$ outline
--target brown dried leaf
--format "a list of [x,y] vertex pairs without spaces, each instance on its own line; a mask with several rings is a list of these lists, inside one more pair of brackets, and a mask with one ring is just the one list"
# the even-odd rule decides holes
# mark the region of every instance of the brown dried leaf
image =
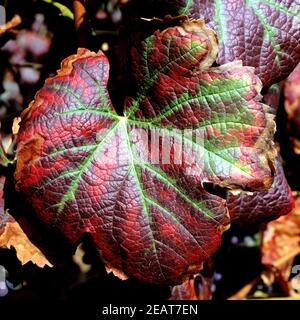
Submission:
[[4,227],[0,236],[0,248],[9,248],[14,247],[16,250],[17,257],[23,265],[30,261],[35,264],[42,269],[46,265],[52,268],[52,264],[49,262],[38,248],[32,244],[19,225],[15,220],[11,217]]
[[21,117],[16,117],[15,119],[14,117],[12,128],[12,132],[15,136],[18,132],[20,127]]
[[300,254],[300,197],[298,194],[295,198],[295,209],[289,214],[269,223],[266,229],[263,233],[262,240],[262,245],[261,249],[262,253],[262,263],[275,269],[280,273],[285,280],[289,279],[291,266],[296,255]]
[[39,249],[34,245],[31,242],[25,234],[18,223],[8,212],[4,210],[4,205],[3,192],[5,180],[5,176],[0,176],[0,248],[5,248],[9,249],[13,246],[15,248],[17,257],[23,265],[30,261],[38,266],[42,268],[46,265],[52,268],[52,265],[45,257]]

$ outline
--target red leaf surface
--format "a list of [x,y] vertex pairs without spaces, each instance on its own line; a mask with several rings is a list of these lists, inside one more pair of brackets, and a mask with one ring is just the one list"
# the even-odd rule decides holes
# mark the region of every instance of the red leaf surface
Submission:
[[[209,183],[232,189],[238,188],[261,189],[269,187],[273,181],[268,163],[274,158],[272,139],[274,128],[273,118],[268,107],[259,102],[261,84],[251,68],[234,63],[215,68],[210,67],[217,55],[216,42],[213,32],[205,27],[203,21],[199,20],[157,32],[132,51],[132,70],[138,90],[135,96],[127,99],[125,116],[118,116],[112,107],[107,89],[109,73],[109,64],[104,54],[91,52],[86,49],[79,49],[77,54],[64,60],[57,76],[48,79],[29,107],[23,114],[18,139],[18,158],[16,174],[17,188],[25,193],[40,219],[65,235],[74,244],[85,232],[91,234],[102,258],[107,267],[151,283],[180,283],[186,276],[199,272],[203,262],[214,253],[220,242],[221,234],[230,225],[224,198],[206,192],[202,184]],[[163,138],[167,138],[169,150],[163,143]],[[162,159],[169,154],[169,159]]]
[[147,10],[144,14],[148,14],[150,9],[152,14],[158,16],[162,14],[185,15],[195,19],[202,18],[217,32],[219,43],[219,54],[217,62],[221,64],[239,59],[246,65],[255,67],[256,73],[260,78],[266,87],[278,82],[288,76],[300,60],[300,5],[299,1],[289,0],[217,0],[213,1],[201,0],[175,0],[171,1],[161,0],[156,1],[148,0],[152,7],[142,4]]
[[250,226],[248,225],[257,224],[270,221],[278,218],[279,216],[287,214],[294,208],[294,201],[291,190],[286,180],[280,159],[277,156],[275,163],[275,177],[272,186],[268,190],[264,191],[253,192],[252,194],[243,194],[235,195],[229,194],[227,201],[228,205],[228,209],[232,220],[239,225]]

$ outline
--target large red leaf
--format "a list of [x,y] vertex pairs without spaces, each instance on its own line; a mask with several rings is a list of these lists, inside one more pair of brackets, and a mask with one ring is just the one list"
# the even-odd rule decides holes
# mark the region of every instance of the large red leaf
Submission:
[[[252,68],[244,67],[239,63],[228,64],[217,68],[210,68],[217,54],[214,33],[205,27],[202,21],[194,21],[156,33],[145,40],[140,47],[132,50],[132,66],[134,78],[138,89],[135,97],[127,99],[125,116],[118,116],[111,105],[107,89],[109,67],[107,59],[101,52],[94,53],[84,49],[64,60],[57,76],[48,79],[29,107],[23,114],[18,138],[17,187],[25,193],[39,217],[54,228],[58,229],[74,244],[86,231],[91,234],[105,264],[126,274],[153,283],[179,283],[186,275],[195,273],[201,269],[202,262],[214,253],[219,244],[222,232],[228,227],[229,221],[224,199],[204,190],[204,182],[232,189],[238,188],[261,189],[271,186],[272,180],[268,163],[274,156],[272,140],[274,123],[268,107],[259,102],[261,85]],[[162,140],[169,142],[168,149]],[[168,154],[171,159],[161,159]],[[158,138],[156,133],[164,137]]]
[[[148,0],[151,5],[152,13],[156,16],[162,14],[172,14],[176,15],[181,14],[187,15],[191,18],[203,18],[217,33],[219,41],[219,50],[218,63],[222,64],[228,62],[238,59],[242,60],[243,64],[255,67],[256,73],[260,78],[266,87],[288,76],[300,60],[300,2],[292,0],[218,0],[211,1],[203,0],[175,0],[171,1],[161,0]],[[146,4],[142,6],[148,10],[145,14],[149,13],[149,8]]]
[[229,212],[232,220],[239,225],[247,227],[252,225],[270,221],[278,218],[279,216],[287,214],[294,208],[294,200],[289,186],[286,180],[282,166],[281,161],[278,156],[275,162],[275,177],[272,186],[267,191],[254,192],[250,194],[229,195],[227,200]]

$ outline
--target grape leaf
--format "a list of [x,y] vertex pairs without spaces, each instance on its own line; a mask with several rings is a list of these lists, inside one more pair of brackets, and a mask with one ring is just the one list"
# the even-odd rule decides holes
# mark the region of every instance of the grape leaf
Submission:
[[83,49],[64,60],[57,76],[48,79],[31,104],[23,113],[18,139],[16,179],[18,189],[24,192],[37,214],[44,222],[61,231],[74,244],[86,231],[91,234],[105,264],[113,270],[117,269],[128,275],[153,283],[180,283],[183,278],[200,270],[204,260],[211,256],[219,245],[222,232],[229,226],[229,219],[224,199],[205,190],[204,183],[211,183],[227,188],[265,189],[271,185],[272,179],[269,164],[275,154],[272,141],[274,130],[273,116],[267,106],[260,103],[261,82],[250,67],[244,67],[238,62],[211,69],[217,54],[217,44],[213,31],[207,28],[202,20],[185,22],[179,26],[156,32],[132,50],[132,71],[138,92],[126,100],[125,116],[118,116],[112,106],[107,89],[109,70],[108,60],[102,52],[96,53]]
[[272,186],[268,190],[259,192],[254,192],[251,194],[243,194],[235,195],[229,194],[227,202],[228,204],[228,209],[232,220],[237,224],[241,226],[245,225],[246,226],[270,221],[278,218],[279,216],[287,214],[294,208],[294,202],[291,190],[286,180],[280,159],[277,157],[275,161],[275,177]]
[[[167,14],[180,15],[187,15],[191,18],[204,18],[206,22],[217,32],[219,43],[219,54],[217,62],[221,64],[238,59],[242,60],[243,64],[255,67],[256,73],[260,78],[266,87],[278,82],[288,76],[300,60],[300,2],[292,0],[216,0],[212,1],[200,0],[177,0],[171,1],[161,0],[157,1],[149,0],[152,8],[151,14],[155,12],[155,15]],[[148,10],[150,8],[143,3],[143,7]]]

